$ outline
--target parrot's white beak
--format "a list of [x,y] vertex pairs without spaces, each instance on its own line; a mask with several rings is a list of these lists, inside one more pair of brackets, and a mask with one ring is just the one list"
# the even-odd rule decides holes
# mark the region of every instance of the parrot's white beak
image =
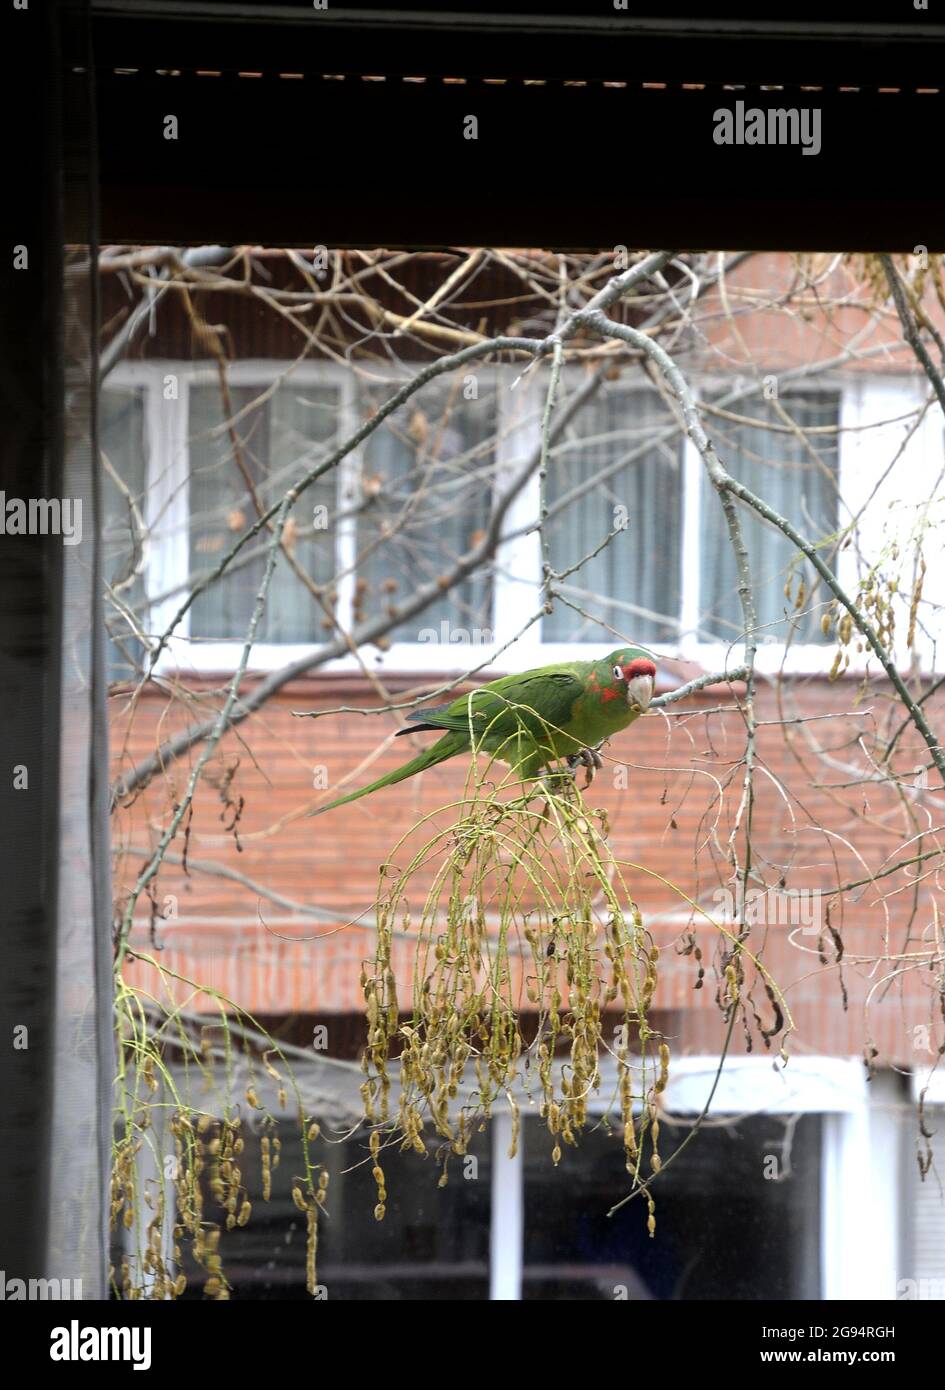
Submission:
[[629,679],[627,687],[627,700],[631,708],[638,708],[641,712],[645,712],[653,698],[654,688],[654,678],[649,675],[638,675]]

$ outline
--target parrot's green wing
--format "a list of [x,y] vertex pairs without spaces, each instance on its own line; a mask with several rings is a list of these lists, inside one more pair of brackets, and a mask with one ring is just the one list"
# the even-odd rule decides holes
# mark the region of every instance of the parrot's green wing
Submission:
[[421,722],[420,727],[462,733],[487,736],[490,740],[510,738],[521,726],[538,739],[568,724],[575,703],[585,691],[584,683],[575,671],[559,667],[548,667],[501,678],[457,699],[450,704],[416,711],[410,718]]

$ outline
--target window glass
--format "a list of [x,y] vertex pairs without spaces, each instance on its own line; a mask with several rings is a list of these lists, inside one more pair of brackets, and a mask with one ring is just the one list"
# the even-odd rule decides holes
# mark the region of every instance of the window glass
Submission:
[[561,583],[563,594],[591,616],[585,618],[560,601],[542,623],[544,641],[614,643],[615,637],[596,618],[626,637],[645,642],[672,640],[677,637],[680,602],[682,454],[679,436],[660,443],[657,436],[674,422],[654,393],[612,385],[583,407],[563,444],[554,451],[549,462],[547,500],[552,514],[547,525],[551,564],[559,574],[595,550],[614,528],[623,527],[604,549]]
[[[816,542],[837,532],[839,512],[837,482],[838,436],[833,432],[798,438],[771,402],[757,399],[739,404],[740,415],[765,422],[760,426],[737,425],[712,417],[711,427],[718,454],[731,474],[793,524],[805,536]],[[704,630],[722,640],[737,640],[744,627],[737,590],[736,565],[721,507],[708,479],[703,475],[701,528],[700,605]],[[794,610],[784,591],[789,566],[798,550],[776,530],[739,507],[753,577],[758,622],[768,640],[785,641],[789,634],[784,614]],[[806,396],[791,394],[780,401],[784,411],[801,431],[838,426],[840,396],[829,392]],[[821,608],[800,614],[794,641],[827,641],[821,630]],[[795,575],[803,576],[808,596],[815,575],[805,560],[796,566]]]
[[[394,611],[418,590],[453,569],[457,557],[469,550],[482,535],[489,521],[496,450],[495,393],[480,383],[480,399],[465,400],[462,376],[449,383],[431,385],[391,416],[365,442],[363,453],[363,505],[358,522],[358,567],[356,619]],[[409,642],[489,642],[492,638],[492,580],[488,570],[479,572],[431,603],[420,615],[394,627],[390,640]],[[393,391],[392,385],[364,387],[361,398],[363,413],[376,409]]]
[[102,459],[102,557],[106,585],[104,609],[108,640],[109,680],[131,679],[141,660],[144,648],[138,634],[145,591],[144,572],[147,556],[144,510],[147,464],[144,388],[109,388],[101,392],[98,413],[99,446]]
[[[619,1139],[600,1130],[583,1135],[577,1147],[565,1147],[557,1168],[548,1161],[548,1129],[538,1118],[525,1120],[524,1258],[523,1289],[524,1299],[815,1299],[820,1297],[819,1251],[821,1118],[806,1114],[798,1120],[763,1115],[721,1124],[716,1116],[655,1180],[656,1233],[648,1236],[645,1203],[637,1198],[612,1217],[606,1213],[629,1189],[624,1153]],[[664,1161],[689,1130],[663,1122],[660,1132]]]
[[[334,385],[304,386],[288,380],[271,396],[263,385],[231,387],[236,445],[226,427],[220,389],[216,384],[193,386],[190,391],[190,565],[192,575],[210,570],[258,514],[254,495],[265,509],[277,501],[289,487],[329,453],[338,433],[339,393]],[[313,642],[325,639],[332,624],[292,564],[315,584],[326,584],[336,575],[337,470],[332,469],[310,486],[292,511],[286,537],[291,558],[281,557],[274,574],[265,611],[256,632],[258,642]],[[195,600],[191,610],[191,637],[199,639],[241,640],[245,635],[265,568],[265,541],[261,538],[246,548],[254,557],[238,556],[229,572]]]
[[[380,1153],[387,1193],[385,1217],[376,1221],[377,1188],[365,1135],[336,1144],[318,1143],[317,1162],[327,1165],[330,1177],[324,1210],[319,1222],[317,1277],[329,1300],[488,1300],[489,1288],[490,1193],[490,1142],[488,1132],[474,1136],[467,1156],[450,1158],[447,1186],[438,1187],[440,1171],[433,1158],[391,1146]],[[272,1171],[270,1200],[263,1201],[260,1138],[247,1133],[239,1167],[253,1210],[247,1225],[225,1232],[220,1243],[225,1269],[236,1298],[265,1299],[306,1298],[306,1216],[296,1208],[290,1193],[299,1173],[304,1171],[300,1140],[287,1125],[282,1131],[280,1166]],[[188,1277],[187,1297],[200,1297],[206,1276],[188,1256],[185,1244],[182,1268]],[[207,1195],[206,1216],[213,1221],[225,1216]]]

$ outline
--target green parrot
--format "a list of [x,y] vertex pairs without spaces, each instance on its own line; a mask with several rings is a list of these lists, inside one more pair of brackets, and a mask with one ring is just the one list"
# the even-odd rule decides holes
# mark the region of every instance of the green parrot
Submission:
[[365,787],[331,801],[310,814],[317,815],[404,780],[472,748],[472,731],[477,749],[510,766],[521,779],[536,779],[543,768],[564,757],[573,769],[583,763],[590,779],[602,763],[595,746],[627,726],[646,710],[653,696],[656,667],[647,654],[637,647],[618,649],[598,662],[582,661],[548,666],[497,679],[445,705],[416,710],[407,717],[416,725],[398,731],[398,735],[428,729],[444,735],[427,750]]

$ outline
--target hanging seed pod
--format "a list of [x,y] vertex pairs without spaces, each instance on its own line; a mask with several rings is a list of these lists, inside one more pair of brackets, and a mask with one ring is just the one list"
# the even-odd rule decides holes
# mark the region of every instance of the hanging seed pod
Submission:
[[655,1093],[660,1093],[664,1091],[668,1082],[669,1074],[670,1049],[668,1043],[662,1042],[659,1049],[660,1072],[654,1087]]

